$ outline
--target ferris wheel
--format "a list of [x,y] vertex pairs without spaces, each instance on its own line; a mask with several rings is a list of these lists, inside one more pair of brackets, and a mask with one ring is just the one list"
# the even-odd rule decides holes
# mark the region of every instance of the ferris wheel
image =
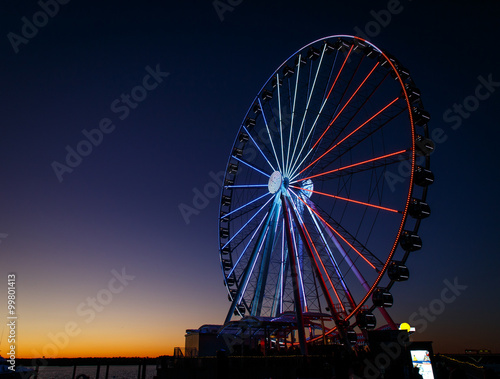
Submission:
[[421,220],[430,215],[430,207],[426,202],[427,188],[435,180],[429,166],[433,147],[428,130],[429,114],[424,110],[419,91],[405,68],[392,56],[362,38],[338,34],[315,41],[300,49],[278,67],[254,98],[238,130],[228,161],[221,197],[219,221],[220,260],[230,305],[226,323],[234,317],[252,316],[274,318],[290,313],[295,315],[299,330],[312,318],[332,321],[318,333],[310,334],[308,341],[355,328],[375,328],[377,313],[392,328],[396,327],[386,310],[393,302],[390,290],[393,283],[409,279],[409,271],[405,263],[410,253],[419,250],[422,244],[418,231]]

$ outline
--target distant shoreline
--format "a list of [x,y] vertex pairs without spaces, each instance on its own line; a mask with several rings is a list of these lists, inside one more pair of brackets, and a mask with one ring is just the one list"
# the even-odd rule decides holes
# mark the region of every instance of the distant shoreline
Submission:
[[79,358],[16,358],[16,365],[28,367],[33,367],[37,365],[42,366],[95,366],[99,365],[103,366],[110,365],[116,366],[119,365],[154,365],[157,361],[157,357],[133,357],[129,358],[125,357],[111,358],[88,357],[86,358],[83,357]]

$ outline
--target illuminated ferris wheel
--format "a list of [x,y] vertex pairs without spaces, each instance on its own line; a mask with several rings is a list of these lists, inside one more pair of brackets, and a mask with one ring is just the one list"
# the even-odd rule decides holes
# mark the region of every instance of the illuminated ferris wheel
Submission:
[[322,324],[321,330],[309,334],[308,341],[314,341],[327,335],[352,336],[354,328],[375,328],[375,313],[382,316],[390,327],[396,327],[385,309],[394,303],[390,291],[394,282],[407,280],[410,275],[405,263],[409,254],[422,246],[418,231],[421,220],[431,214],[426,200],[427,188],[433,181],[429,157],[433,150],[428,131],[429,114],[424,110],[419,91],[405,68],[393,57],[367,41],[357,37],[341,35],[317,40],[300,49],[278,67],[255,97],[240,126],[228,162],[221,197],[219,221],[220,260],[230,303],[226,324],[234,317],[254,316],[275,319],[291,313],[300,330]]

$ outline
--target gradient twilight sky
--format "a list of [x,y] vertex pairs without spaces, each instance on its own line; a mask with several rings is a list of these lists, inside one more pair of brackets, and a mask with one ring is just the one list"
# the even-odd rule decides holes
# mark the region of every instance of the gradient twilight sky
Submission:
[[[474,94],[481,80],[500,82],[499,27],[500,5],[493,1],[328,1],[233,1],[233,8],[219,17],[211,1],[67,1],[27,43],[20,43],[16,54],[8,36],[10,32],[21,35],[24,17],[30,21],[41,8],[37,2],[5,0],[0,7],[0,58],[1,117],[0,160],[0,316],[6,325],[7,307],[7,274],[13,272],[17,275],[17,356],[155,356],[172,353],[174,346],[183,346],[185,329],[208,323],[223,323],[229,305],[219,264],[217,236],[218,198],[210,199],[208,205],[186,223],[179,210],[179,204],[193,205],[194,192],[214,182],[209,173],[224,170],[234,137],[251,101],[272,72],[291,54],[313,40],[334,34],[354,34],[368,27],[369,39],[407,65],[422,94],[426,109],[432,114],[431,129],[443,128],[431,165],[437,178],[427,197],[433,213],[419,229],[425,248],[409,257],[410,280],[393,287],[395,303],[389,313],[400,322],[441,296],[445,279],[468,287],[425,328],[418,338],[433,340],[435,351],[460,352],[465,348],[488,348],[500,353],[500,333],[496,326],[500,307],[498,296],[500,263],[498,241],[498,143],[500,136],[497,112],[500,99],[500,85],[492,85],[488,98],[477,102],[477,109],[458,118],[452,108]],[[109,118],[115,127],[60,183],[51,165],[54,161],[65,163],[68,145],[73,148],[85,138],[81,131],[97,128],[103,118]],[[167,73],[134,109],[116,111],[121,96],[143,82],[148,67]],[[398,9],[384,27],[375,27],[376,13],[396,4]],[[1,326],[0,355],[6,355],[8,328]],[[99,294],[106,305],[94,309],[86,302]],[[124,271],[122,282],[112,279]]]

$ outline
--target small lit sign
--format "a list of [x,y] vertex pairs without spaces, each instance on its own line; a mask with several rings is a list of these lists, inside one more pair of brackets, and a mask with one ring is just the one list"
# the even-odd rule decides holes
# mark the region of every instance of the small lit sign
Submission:
[[411,327],[410,324],[406,323],[401,323],[399,327],[399,330],[406,330],[408,332],[415,332],[415,327]]

